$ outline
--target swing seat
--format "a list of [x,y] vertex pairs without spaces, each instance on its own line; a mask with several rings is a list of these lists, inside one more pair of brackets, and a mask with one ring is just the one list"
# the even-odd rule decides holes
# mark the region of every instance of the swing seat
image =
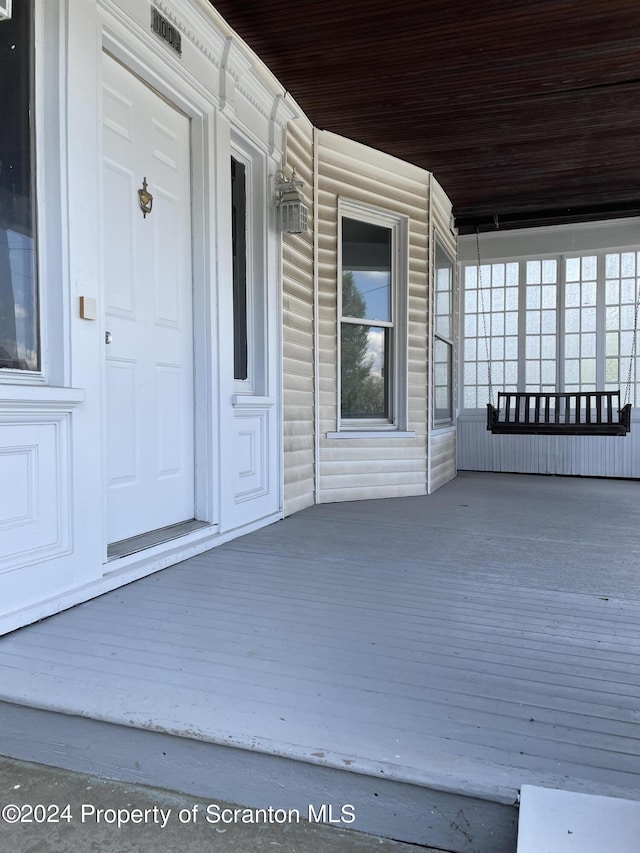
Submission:
[[602,392],[559,393],[516,393],[498,392],[497,407],[487,404],[487,428],[492,434],[624,436],[631,429],[631,403],[620,408],[620,391],[606,391]]

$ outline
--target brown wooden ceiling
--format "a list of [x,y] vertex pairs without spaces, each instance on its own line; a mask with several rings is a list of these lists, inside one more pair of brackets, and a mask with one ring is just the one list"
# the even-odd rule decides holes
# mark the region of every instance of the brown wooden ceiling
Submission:
[[640,0],[334,0],[269,0],[213,0],[213,5],[269,67],[315,125],[377,148],[432,171],[452,200],[460,232],[494,227],[496,221],[502,228],[606,218],[640,213]]

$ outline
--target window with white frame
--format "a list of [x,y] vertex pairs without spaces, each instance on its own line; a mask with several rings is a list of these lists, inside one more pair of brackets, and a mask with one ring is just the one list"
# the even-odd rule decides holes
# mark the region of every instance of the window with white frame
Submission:
[[598,268],[597,257],[593,255],[567,258],[565,268],[564,309],[564,390],[569,392],[588,391],[595,391],[597,386],[597,322]]
[[555,259],[527,261],[525,268],[525,361],[525,390],[533,392],[538,391],[554,392],[556,388],[557,372],[557,321],[558,317],[557,306],[558,291],[557,276],[558,264]]
[[399,427],[403,418],[402,389],[400,379],[402,356],[399,351],[401,290],[398,258],[401,224],[400,219],[363,207],[343,202],[340,207],[339,228],[340,262],[340,421],[343,427],[365,428],[372,427]]
[[464,345],[463,350],[463,408],[481,408],[489,402],[489,377],[491,368],[491,384],[500,390],[516,391],[518,382],[518,323],[520,271],[518,263],[494,263],[466,267],[463,272]]
[[437,240],[436,242],[434,280],[435,302],[433,372],[434,398],[434,424],[439,425],[451,423],[453,416],[453,262]]
[[489,400],[489,375],[493,391],[570,392],[620,389],[624,397],[630,370],[631,374],[630,399],[634,406],[638,396],[636,363],[632,357],[637,320],[636,304],[640,286],[640,251],[603,251],[576,255],[483,264],[480,268],[471,264],[463,268],[464,296],[463,300],[464,324],[462,397],[464,408],[482,408]]

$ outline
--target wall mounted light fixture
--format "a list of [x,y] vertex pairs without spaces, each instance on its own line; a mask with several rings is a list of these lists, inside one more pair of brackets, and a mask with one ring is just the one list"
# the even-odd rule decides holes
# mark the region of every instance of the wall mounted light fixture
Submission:
[[279,214],[279,227],[281,232],[294,233],[303,233],[307,231],[308,215],[308,208],[304,201],[303,196],[300,190],[304,186],[304,182],[297,178],[294,168],[291,176],[288,180],[282,170],[276,172],[275,179],[277,195],[277,203]]

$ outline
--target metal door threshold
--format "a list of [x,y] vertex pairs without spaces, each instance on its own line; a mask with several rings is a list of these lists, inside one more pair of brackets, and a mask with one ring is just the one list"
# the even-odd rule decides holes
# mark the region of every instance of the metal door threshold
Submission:
[[108,561],[121,558],[146,549],[175,539],[202,528],[210,526],[207,522],[193,519],[164,527],[109,544],[107,550],[107,557]]

